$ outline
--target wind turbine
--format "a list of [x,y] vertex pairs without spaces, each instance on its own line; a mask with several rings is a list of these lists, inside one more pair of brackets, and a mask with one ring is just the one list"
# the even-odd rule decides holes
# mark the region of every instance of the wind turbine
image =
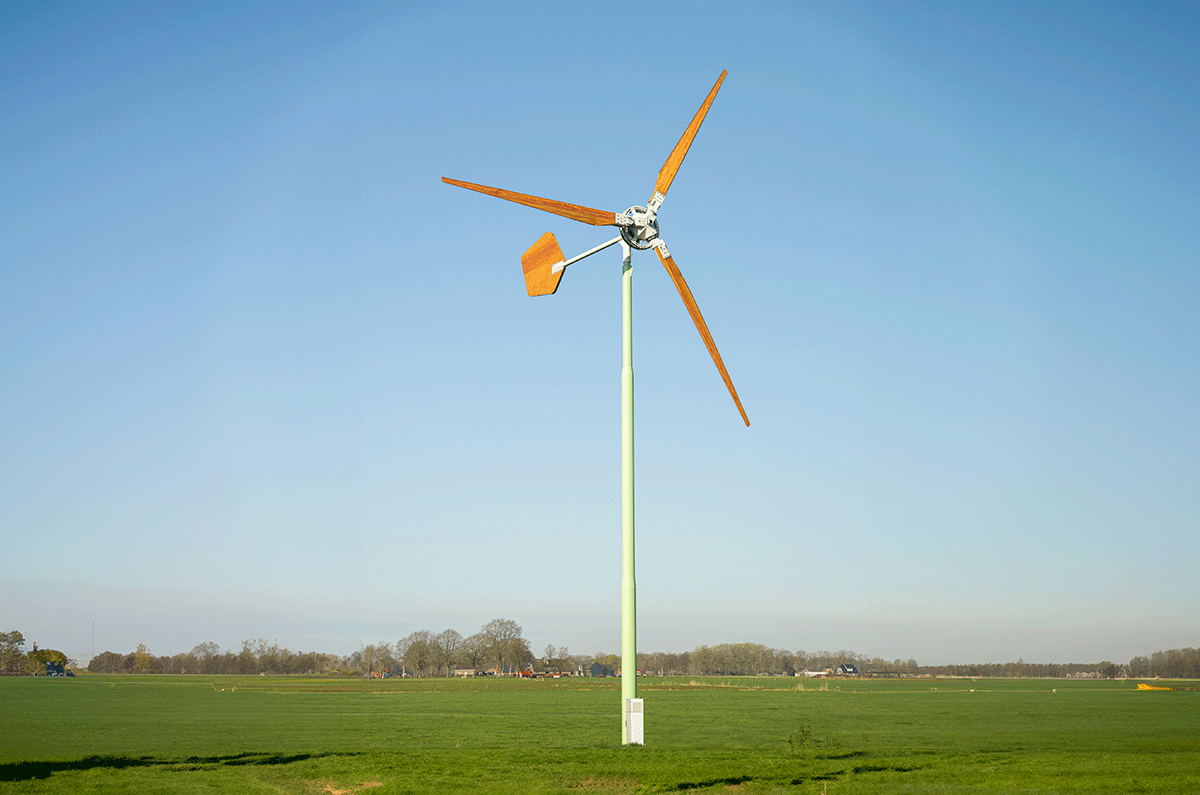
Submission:
[[618,227],[620,235],[568,260],[564,256],[553,233],[546,233],[522,255],[522,266],[529,296],[554,294],[567,266],[620,242],[623,253],[622,282],[623,293],[622,438],[622,744],[644,744],[643,703],[636,696],[636,595],[634,571],[634,490],[632,328],[632,281],[631,250],[653,248],[673,281],[746,426],[749,420],[691,291],[659,233],[657,213],[727,73],[723,71],[659,172],[653,194],[645,206],[633,205],[620,214],[443,177],[445,183],[515,202],[591,225]]

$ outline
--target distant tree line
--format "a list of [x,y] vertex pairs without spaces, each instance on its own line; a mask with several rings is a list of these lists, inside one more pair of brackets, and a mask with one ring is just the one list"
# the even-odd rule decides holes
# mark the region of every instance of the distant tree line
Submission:
[[1114,678],[1128,676],[1128,666],[1120,666],[1108,661],[1096,663],[1059,663],[1041,664],[1019,662],[922,666],[920,670],[921,675],[993,678],[1058,678],[1077,677],[1094,674],[1099,678]]
[[[524,669],[576,672],[598,663],[616,672],[622,667],[619,655],[601,652],[589,655],[572,655],[566,647],[547,646],[540,656],[533,653],[517,622],[497,617],[466,638],[451,628],[438,633],[422,629],[394,642],[381,641],[344,656],[318,652],[294,652],[261,638],[243,641],[240,651],[224,651],[214,642],[201,643],[185,654],[154,656],[143,643],[127,655],[106,651],[92,658],[86,669],[94,673],[361,675],[453,676],[455,672],[511,674]],[[1171,649],[1133,658],[1126,666],[1110,662],[1049,664],[1017,662],[920,666],[915,659],[889,661],[845,650],[808,652],[777,649],[754,643],[702,645],[686,653],[640,653],[637,658],[639,672],[650,675],[680,676],[791,675],[806,670],[816,673],[850,662],[866,675],[991,677],[996,678],[1053,678],[1095,676],[1102,678],[1200,678],[1200,648]],[[22,632],[0,633],[0,675],[41,675],[47,661],[71,663],[61,651],[34,648],[26,653]]]
[[1128,665],[1129,676],[1135,678],[1149,678],[1153,677],[1172,678],[1200,678],[1200,649],[1186,648],[1155,652],[1148,657],[1141,656],[1133,658]]
[[639,669],[646,673],[661,673],[667,675],[792,675],[805,670],[817,672],[836,668],[843,663],[853,663],[859,670],[877,673],[916,674],[921,670],[914,659],[887,661],[879,657],[871,658],[847,650],[810,652],[773,649],[754,642],[697,647],[689,653],[639,655]]
[[277,642],[258,639],[243,641],[241,651],[221,651],[217,643],[211,642],[199,644],[189,652],[172,655],[154,656],[143,643],[134,652],[123,654],[106,651],[92,658],[87,667],[88,671],[94,673],[183,674],[310,674],[342,674],[345,669],[342,658],[335,655],[317,652],[293,652],[279,646]]
[[347,657],[348,665],[368,676],[384,671],[419,677],[430,676],[451,676],[458,670],[473,673],[489,670],[501,675],[514,673],[531,664],[534,658],[520,625],[509,619],[497,618],[482,626],[479,632],[467,637],[452,628],[436,634],[428,630],[416,631],[392,644],[384,642],[367,646]]
[[460,667],[474,672],[493,668],[500,673],[513,673],[531,663],[534,658],[518,624],[512,620],[497,618],[484,625],[478,633],[466,638],[451,628],[437,634],[422,629],[396,641],[371,644],[345,657],[319,652],[293,652],[265,639],[244,640],[240,651],[223,651],[215,641],[199,644],[189,652],[155,657],[143,643],[127,655],[106,651],[95,656],[86,667],[90,673],[102,673],[283,675],[287,674],[330,675],[371,675],[450,676]]

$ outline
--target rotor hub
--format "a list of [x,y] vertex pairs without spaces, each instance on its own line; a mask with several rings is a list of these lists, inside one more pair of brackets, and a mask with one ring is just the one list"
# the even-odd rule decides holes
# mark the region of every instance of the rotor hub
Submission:
[[620,234],[624,241],[633,248],[641,250],[652,248],[652,242],[659,237],[659,230],[655,211],[643,206],[632,206],[623,213],[632,220],[631,224],[620,227]]

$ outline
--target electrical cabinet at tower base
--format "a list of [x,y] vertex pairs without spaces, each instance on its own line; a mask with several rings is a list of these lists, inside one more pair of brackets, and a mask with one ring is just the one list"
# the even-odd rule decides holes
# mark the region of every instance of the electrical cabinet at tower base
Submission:
[[626,699],[626,716],[627,744],[644,745],[644,700],[640,698]]

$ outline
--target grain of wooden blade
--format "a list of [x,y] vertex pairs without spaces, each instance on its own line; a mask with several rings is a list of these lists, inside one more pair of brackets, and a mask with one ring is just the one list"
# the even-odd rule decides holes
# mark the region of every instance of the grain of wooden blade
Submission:
[[664,254],[661,247],[656,246],[655,250],[672,279],[724,382],[746,425],[750,426],[750,422],[724,365],[718,350],[688,286],[672,257]]
[[595,209],[492,187],[442,177],[442,181],[447,184],[464,188],[521,204],[592,225],[616,225],[616,217],[615,213]]
[[724,69],[720,76],[685,131],[683,135],[659,172],[655,188],[656,192],[665,196],[701,125],[727,73]]

